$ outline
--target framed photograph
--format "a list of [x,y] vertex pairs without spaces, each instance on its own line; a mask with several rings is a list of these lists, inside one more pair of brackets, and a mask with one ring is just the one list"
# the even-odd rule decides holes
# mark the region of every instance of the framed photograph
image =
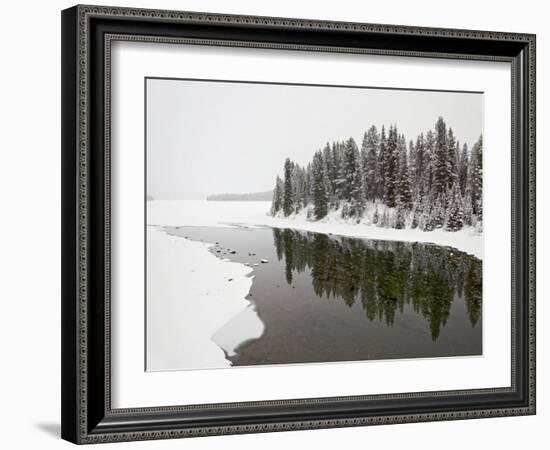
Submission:
[[76,444],[535,414],[535,35],[91,6],[77,6],[62,11],[62,437]]

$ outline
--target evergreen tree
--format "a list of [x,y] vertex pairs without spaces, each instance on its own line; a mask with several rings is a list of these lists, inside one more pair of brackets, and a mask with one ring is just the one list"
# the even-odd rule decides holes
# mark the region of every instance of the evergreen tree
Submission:
[[447,205],[446,193],[438,195],[432,199],[433,205],[431,208],[430,217],[430,227],[433,231],[434,228],[442,228],[445,222]]
[[302,193],[301,198],[302,208],[303,208],[307,207],[308,201],[307,188],[308,190],[307,181],[307,177],[306,170],[305,168],[301,166],[300,169],[301,189]]
[[308,202],[307,191],[307,183],[306,170],[301,166],[299,166],[298,177],[299,177],[300,195],[299,197],[300,209],[302,209],[306,207]]
[[385,169],[384,176],[385,189],[384,198],[385,203],[390,207],[396,207],[396,189],[398,170],[398,155],[397,140],[398,140],[396,127],[390,127],[385,150],[385,154],[384,169]]
[[364,179],[365,195],[366,199],[373,202],[378,196],[379,175],[378,152],[379,139],[376,128],[374,125],[369,128],[368,132],[365,133],[362,145],[361,154],[362,166]]
[[379,144],[378,159],[379,163],[378,164],[377,191],[378,196],[376,197],[380,200],[384,200],[385,196],[386,189],[385,176],[388,156],[387,153],[387,139],[384,124],[381,129]]
[[448,167],[448,157],[449,153],[447,143],[447,137],[446,124],[442,117],[439,117],[435,126],[435,143],[433,157],[433,172],[432,189],[436,198],[440,199],[444,199],[447,189],[449,172]]
[[463,201],[462,197],[460,193],[460,188],[457,182],[455,182],[450,192],[449,206],[448,211],[448,217],[445,229],[451,231],[458,231],[463,228],[464,224],[464,210]]
[[307,166],[302,168],[303,172],[304,186],[303,206],[305,209],[310,202],[310,180],[308,172],[308,167],[310,164],[309,162]]
[[435,149],[435,135],[431,129],[426,133],[426,137],[424,143],[424,159],[422,175],[424,180],[422,184],[424,191],[423,193],[425,197],[433,192],[434,165],[435,155],[434,157]]
[[348,204],[348,216],[360,217],[364,210],[365,200],[363,180],[364,180],[361,168],[360,156],[358,148],[353,138],[350,137],[345,144],[342,165],[342,179],[343,181],[341,190],[343,198]]
[[456,181],[459,185],[459,189],[460,187],[460,180],[459,182],[460,177],[460,173],[461,155],[461,145],[460,141],[456,138],[455,153],[456,168],[456,172],[455,183]]
[[471,194],[468,188],[465,190],[467,191],[463,201],[464,207],[464,224],[468,226],[469,226],[473,225],[473,221],[474,217],[471,196]]
[[291,182],[293,197],[293,201],[292,208],[295,213],[297,213],[301,210],[302,204],[302,198],[303,194],[302,190],[303,186],[300,174],[300,166],[294,162],[291,173]]
[[340,143],[333,143],[332,148],[331,168],[330,166],[328,177],[330,181],[330,187],[331,197],[330,202],[332,207],[338,207],[338,201],[340,197],[340,182],[341,164]]
[[404,209],[401,204],[400,205],[398,201],[397,207],[395,211],[394,217],[393,226],[396,229],[404,229],[406,225],[405,218],[405,213]]
[[453,132],[452,128],[449,127],[447,137],[447,148],[448,152],[447,161],[447,189],[452,189],[453,184],[458,181],[458,163],[457,146],[457,142]]
[[408,149],[408,164],[410,180],[410,181],[413,187],[414,186],[416,181],[416,153],[415,146],[413,140],[409,140]]
[[396,195],[398,196],[400,205],[403,208],[408,209],[412,208],[412,197],[410,181],[409,166],[407,159],[407,153],[405,141],[405,137],[403,135],[399,137],[398,148],[398,173],[396,183]]
[[333,173],[333,154],[329,143],[327,142],[323,150],[323,157],[325,165],[328,184],[327,186],[329,199],[334,198],[333,185],[331,178],[331,174]]
[[312,199],[312,189],[313,183],[312,170],[312,166],[311,162],[307,164],[306,171],[306,177],[307,189],[306,187],[307,195],[307,204],[311,203]]
[[292,185],[292,173],[294,164],[292,162],[289,158],[286,158],[284,166],[284,182],[283,205],[283,212],[286,217],[293,213],[294,209],[294,201]]
[[425,160],[424,136],[422,132],[417,138],[414,150],[414,166],[411,161],[412,172],[411,176],[415,194],[414,197],[416,202],[420,201],[426,191],[424,172],[426,167]]
[[482,167],[483,151],[483,146],[482,137],[481,135],[473,147],[470,162],[470,173],[471,195],[472,207],[473,213],[480,222],[482,219],[483,208],[482,201],[482,175],[483,171]]
[[283,197],[284,183],[278,175],[276,178],[276,184],[273,192],[272,209],[271,211],[272,215],[276,215],[281,209],[283,205]]
[[420,220],[421,211],[420,208],[415,208],[413,212],[413,217],[411,223],[411,229],[415,229],[419,226]]
[[419,227],[424,231],[432,231],[434,228],[432,217],[432,212],[433,206],[431,202],[431,194],[429,194],[424,197],[422,201],[421,212],[419,222]]
[[367,148],[367,144],[368,132],[364,132],[363,136],[360,153],[360,162],[364,179],[363,181],[363,185],[365,189],[365,196],[367,199],[367,186],[368,182],[367,169],[367,155],[368,153]]
[[312,193],[315,218],[318,220],[326,216],[328,212],[329,200],[328,192],[329,184],[326,167],[322,153],[319,151],[314,154],[312,166]]
[[466,190],[466,186],[468,170],[469,162],[468,147],[466,143],[462,146],[462,149],[459,160],[458,169],[458,180],[461,193],[462,196],[465,196]]

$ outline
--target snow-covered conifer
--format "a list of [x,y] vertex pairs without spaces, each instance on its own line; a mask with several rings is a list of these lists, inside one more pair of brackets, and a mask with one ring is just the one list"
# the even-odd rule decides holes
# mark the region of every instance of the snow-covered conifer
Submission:
[[328,192],[329,184],[326,167],[322,152],[319,151],[314,154],[312,166],[312,194],[315,218],[318,220],[326,216],[328,212],[329,200]]
[[469,161],[468,144],[464,143],[460,155],[458,167],[458,179],[459,185],[461,192],[461,194],[464,198],[466,189],[467,176],[468,172]]
[[361,151],[361,157],[364,180],[365,196],[367,200],[374,201],[378,196],[379,174],[378,153],[379,139],[376,127],[373,124],[369,129],[364,136]]
[[447,189],[452,189],[453,184],[458,181],[458,163],[457,146],[457,142],[453,131],[451,127],[449,127],[447,135],[447,149],[448,153],[447,158]]
[[448,211],[448,217],[446,223],[445,229],[449,231],[458,231],[462,229],[464,225],[464,213],[463,200],[461,195],[459,186],[457,182],[455,182],[451,190],[450,194],[450,198],[448,202],[449,206]]
[[353,138],[349,138],[345,144],[342,165],[342,176],[343,182],[341,188],[343,198],[348,204],[348,216],[360,217],[364,211],[365,203],[365,196],[359,150]]
[[473,213],[476,217],[481,222],[483,209],[482,200],[482,178],[483,170],[482,166],[483,154],[483,141],[481,135],[472,148],[470,163],[470,177],[472,204]]
[[291,215],[294,211],[294,198],[292,186],[292,174],[294,165],[288,157],[285,161],[284,170],[284,182],[283,205],[283,211],[285,216]]
[[277,175],[275,187],[273,193],[272,207],[271,211],[272,215],[276,215],[282,208],[283,204],[283,196],[284,184],[280,177]]
[[432,190],[437,199],[442,199],[445,194],[446,194],[449,176],[448,159],[449,151],[448,153],[446,124],[442,117],[439,117],[436,123],[435,130],[435,142],[432,162],[433,160],[433,171]]
[[396,194],[399,198],[402,207],[406,209],[412,208],[412,197],[409,167],[405,139],[403,135],[399,137],[398,146],[398,170],[396,182]]
[[385,191],[384,194],[384,202],[390,207],[394,207],[396,204],[396,189],[398,170],[398,136],[396,127],[390,126],[387,142],[385,147],[384,176]]

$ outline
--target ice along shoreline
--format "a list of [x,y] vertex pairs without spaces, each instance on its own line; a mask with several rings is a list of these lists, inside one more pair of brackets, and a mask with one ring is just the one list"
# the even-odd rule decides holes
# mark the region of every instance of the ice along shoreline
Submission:
[[251,302],[246,299],[252,285],[251,268],[239,263],[221,260],[210,251],[211,244],[194,241],[171,235],[161,227],[147,226],[147,332],[146,336],[147,356],[146,366],[148,371],[207,369],[228,367],[232,364],[227,358],[242,341],[259,337],[263,332],[264,326],[251,307]]

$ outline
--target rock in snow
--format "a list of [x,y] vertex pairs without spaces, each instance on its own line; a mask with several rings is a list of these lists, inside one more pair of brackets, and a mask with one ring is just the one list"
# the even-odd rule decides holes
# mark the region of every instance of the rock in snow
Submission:
[[259,262],[264,263],[268,263],[268,260],[264,259],[260,259],[262,260]]

